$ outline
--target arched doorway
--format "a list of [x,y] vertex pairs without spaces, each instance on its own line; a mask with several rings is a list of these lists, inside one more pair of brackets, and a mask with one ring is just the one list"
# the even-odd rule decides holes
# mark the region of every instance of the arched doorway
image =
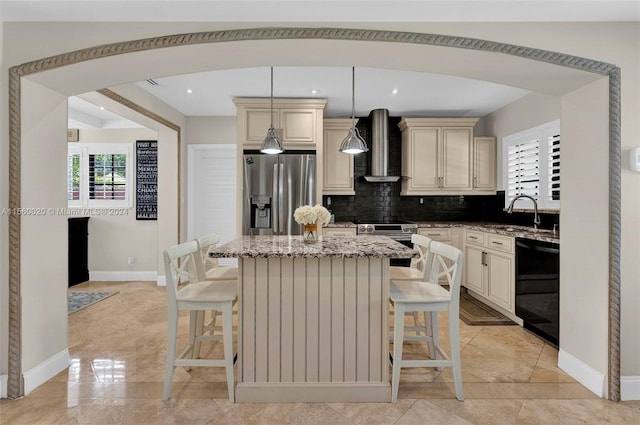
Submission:
[[[603,76],[609,77],[609,170],[608,323],[608,398],[619,400],[620,270],[620,104],[620,77],[618,68],[609,64],[554,52],[469,38],[417,33],[321,28],[263,28],[183,34],[117,43],[85,49],[27,63],[11,68],[9,90],[10,155],[9,208],[21,208],[21,189],[22,97],[21,88],[24,78],[62,93],[70,94],[99,89],[95,85],[110,86],[146,78],[141,75],[149,69],[130,69],[127,65],[132,56],[139,55],[149,63],[163,63],[163,75],[189,72],[184,68],[187,62],[193,70],[271,63],[274,59],[270,47],[284,53],[277,59],[280,63],[307,64],[354,64],[380,67],[380,58],[386,58],[390,67],[445,73],[477,78],[479,73],[498,72],[506,63],[519,65],[520,73],[501,73],[494,80],[507,84],[519,85],[526,81],[532,89],[567,91],[569,86],[576,88]],[[9,372],[8,395],[14,398],[21,394],[22,317],[21,312],[21,216],[11,215],[9,221]],[[377,43],[378,56],[356,54],[359,45],[372,42]],[[93,73],[91,78],[73,78],[87,72],[96,59],[108,65]],[[547,84],[540,78],[553,67],[555,79],[562,87]],[[465,56],[462,62],[475,62],[484,66],[456,68],[461,62],[450,61],[452,56]],[[245,55],[235,50],[240,44]],[[312,50],[316,55],[299,55]]]

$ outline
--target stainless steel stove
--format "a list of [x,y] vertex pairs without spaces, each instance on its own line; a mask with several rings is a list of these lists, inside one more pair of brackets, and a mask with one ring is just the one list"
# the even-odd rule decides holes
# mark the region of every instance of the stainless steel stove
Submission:
[[[386,236],[408,247],[412,247],[411,239],[412,235],[417,233],[417,225],[412,223],[359,223],[357,226],[357,235],[379,235]],[[411,259],[390,259],[390,266],[402,266],[407,267],[411,264]]]
[[417,225],[412,223],[364,223],[357,225],[357,234],[380,235],[387,236],[406,245],[410,245],[411,237],[412,235],[417,233]]

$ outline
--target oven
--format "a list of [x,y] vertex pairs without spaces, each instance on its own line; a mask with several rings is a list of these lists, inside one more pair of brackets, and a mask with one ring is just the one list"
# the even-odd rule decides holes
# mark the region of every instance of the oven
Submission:
[[[417,225],[412,223],[358,223],[357,228],[357,235],[377,235],[386,236],[402,244],[411,248],[413,247],[411,240],[412,235],[417,233]],[[392,258],[390,261],[390,266],[404,266],[408,267],[411,263],[411,259],[396,259]]]

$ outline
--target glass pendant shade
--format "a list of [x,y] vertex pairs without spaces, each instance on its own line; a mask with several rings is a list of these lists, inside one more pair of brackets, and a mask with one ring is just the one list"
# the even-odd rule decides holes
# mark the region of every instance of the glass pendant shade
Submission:
[[356,154],[368,151],[366,143],[360,135],[358,129],[355,127],[351,127],[346,138],[342,141],[338,151],[349,154]]
[[270,114],[271,120],[269,129],[267,130],[267,134],[261,145],[260,152],[267,154],[279,154],[285,151],[284,150],[282,143],[278,136],[277,132],[273,125],[273,67],[270,68],[271,76],[271,98]]
[[355,67],[352,67],[352,125],[345,139],[341,143],[338,151],[349,154],[358,154],[369,150],[365,141],[360,135],[358,130],[355,126]]

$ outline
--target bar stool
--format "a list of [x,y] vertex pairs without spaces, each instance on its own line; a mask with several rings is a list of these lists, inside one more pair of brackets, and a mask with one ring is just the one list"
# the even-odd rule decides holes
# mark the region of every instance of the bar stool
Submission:
[[202,236],[195,239],[198,245],[200,255],[199,257],[200,261],[196,261],[196,269],[198,274],[198,278],[200,281],[209,280],[228,280],[237,279],[238,273],[238,266],[223,266],[219,265],[217,259],[208,257],[208,253],[209,249],[216,246],[219,241],[219,237],[215,232],[207,235]]
[[[164,253],[165,270],[167,281],[168,307],[168,326],[166,371],[163,395],[164,401],[169,398],[171,389],[173,372],[176,366],[189,367],[193,366],[212,367],[225,367],[228,389],[229,400],[234,403],[234,363],[232,325],[232,309],[237,300],[237,281],[197,281],[189,271],[194,268],[196,259],[200,254],[197,241],[190,241],[168,248]],[[223,323],[222,330],[224,335],[204,335],[202,331],[198,329],[198,312],[214,310],[222,313]],[[179,310],[186,310],[190,312],[190,326],[188,346],[180,355],[176,357],[176,351]],[[205,340],[213,340],[222,338],[224,347],[224,359],[199,359],[199,343]],[[185,276],[191,280],[179,289],[180,282]]]
[[[389,273],[390,281],[396,280],[409,281],[422,281],[427,280],[427,274],[431,267],[432,255],[429,249],[432,240],[425,236],[417,234],[413,234],[411,238],[414,249],[419,253],[419,257],[411,259],[410,267],[396,266],[391,266]],[[437,321],[437,312],[430,315],[424,314],[424,327],[420,326],[418,318],[419,312],[406,313],[413,316],[414,326],[405,327],[405,331],[415,332],[417,336],[424,331],[426,336],[430,334],[432,315]],[[434,348],[431,339],[428,344],[430,354],[434,352]],[[393,330],[392,328],[388,338],[393,340]]]
[[[463,400],[463,392],[460,353],[459,328],[459,299],[463,258],[463,253],[455,247],[438,242],[432,241],[430,245],[430,251],[432,255],[432,264],[429,281],[392,281],[390,287],[390,300],[394,306],[394,343],[392,360],[392,403],[397,401],[400,373],[402,367],[452,367],[457,399]],[[402,360],[402,353],[404,334],[404,322],[405,312],[435,312],[448,311],[448,321],[450,345],[450,357],[439,347],[437,321],[432,320],[431,335],[410,337],[412,339],[419,339],[432,342],[435,349],[433,358],[426,360]],[[439,280],[442,276],[447,279],[449,290],[439,285]],[[448,266],[445,260],[449,260],[453,263]]]

